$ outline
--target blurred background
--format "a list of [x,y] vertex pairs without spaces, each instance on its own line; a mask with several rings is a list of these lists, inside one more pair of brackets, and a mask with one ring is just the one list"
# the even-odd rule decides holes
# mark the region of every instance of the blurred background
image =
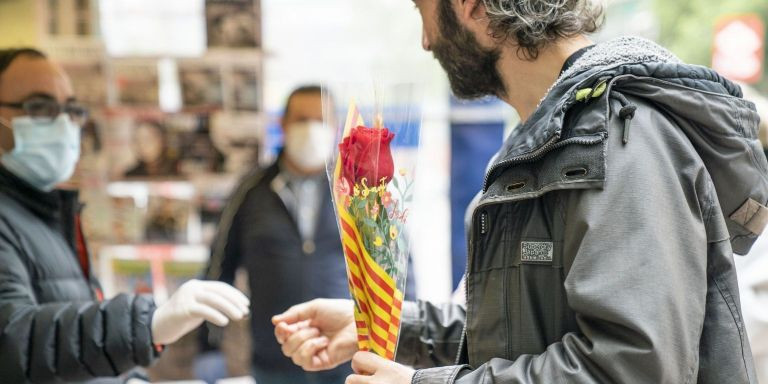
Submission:
[[[421,89],[422,137],[413,227],[413,256],[418,298],[441,301],[450,299],[465,268],[464,210],[481,185],[485,165],[518,120],[513,109],[493,99],[464,103],[451,98],[447,82],[437,62],[421,48],[421,20],[409,0],[0,0],[0,47],[37,46],[62,65],[71,77],[78,98],[91,107],[92,119],[84,129],[83,156],[73,181],[81,190],[86,204],[84,223],[100,277],[108,297],[121,290],[154,293],[161,301],[182,282],[198,275],[206,263],[221,210],[239,177],[272,161],[283,144],[279,121],[287,94],[299,84],[386,81],[414,83]],[[639,35],[663,44],[685,61],[712,67],[744,85],[746,93],[763,108],[768,85],[764,62],[768,0],[615,0],[607,2],[607,22],[594,39],[602,41],[623,35]],[[155,380],[193,379],[195,375],[188,352],[167,353],[151,374]]]

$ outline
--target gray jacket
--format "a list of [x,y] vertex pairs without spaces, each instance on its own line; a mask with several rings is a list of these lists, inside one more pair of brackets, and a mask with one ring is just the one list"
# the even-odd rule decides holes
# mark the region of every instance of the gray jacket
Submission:
[[412,382],[418,383],[756,383],[752,358],[741,317],[733,253],[745,254],[768,219],[768,167],[757,139],[758,118],[752,103],[742,100],[740,88],[707,68],[682,64],[669,52],[649,41],[636,38],[622,38],[596,46],[577,61],[557,82],[529,120],[511,133],[487,173],[482,195],[473,212],[469,231],[466,306],[406,303],[397,360],[420,368]]

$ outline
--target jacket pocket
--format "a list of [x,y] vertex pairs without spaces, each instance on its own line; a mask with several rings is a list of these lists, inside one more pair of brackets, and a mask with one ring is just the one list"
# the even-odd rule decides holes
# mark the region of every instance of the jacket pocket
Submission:
[[[486,207],[479,216],[484,218],[486,233],[479,232],[477,251],[484,255],[473,260],[471,272],[468,276],[468,341],[469,362],[473,365],[481,364],[495,358],[516,359],[522,354],[539,354],[568,331],[575,328],[572,314],[568,309],[564,288],[565,275],[563,268],[562,231],[555,200],[549,195],[541,199],[523,201]],[[478,223],[476,228],[484,227]]]
[[566,331],[567,302],[563,285],[565,277],[562,266],[562,242],[546,238],[521,238],[515,245],[515,263],[505,270],[504,305],[508,320],[507,358],[514,361],[522,354],[541,354],[551,344],[559,340]]

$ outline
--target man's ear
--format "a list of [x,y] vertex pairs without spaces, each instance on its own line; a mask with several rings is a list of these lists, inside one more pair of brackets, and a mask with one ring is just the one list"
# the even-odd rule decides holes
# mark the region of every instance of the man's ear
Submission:
[[473,32],[480,43],[485,45],[494,43],[491,39],[485,38],[491,35],[488,29],[489,23],[485,4],[485,0],[458,0],[458,14],[459,22],[469,30]]
[[485,5],[484,0],[459,0],[458,5],[459,17],[464,24],[469,26],[469,23],[485,20],[487,17]]

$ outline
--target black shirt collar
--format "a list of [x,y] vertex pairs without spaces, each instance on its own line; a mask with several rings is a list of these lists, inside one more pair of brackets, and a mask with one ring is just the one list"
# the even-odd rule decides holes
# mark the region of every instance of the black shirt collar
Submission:
[[582,48],[578,50],[568,57],[565,62],[561,70],[560,75],[564,73],[580,58],[591,49],[595,46],[594,44]]

